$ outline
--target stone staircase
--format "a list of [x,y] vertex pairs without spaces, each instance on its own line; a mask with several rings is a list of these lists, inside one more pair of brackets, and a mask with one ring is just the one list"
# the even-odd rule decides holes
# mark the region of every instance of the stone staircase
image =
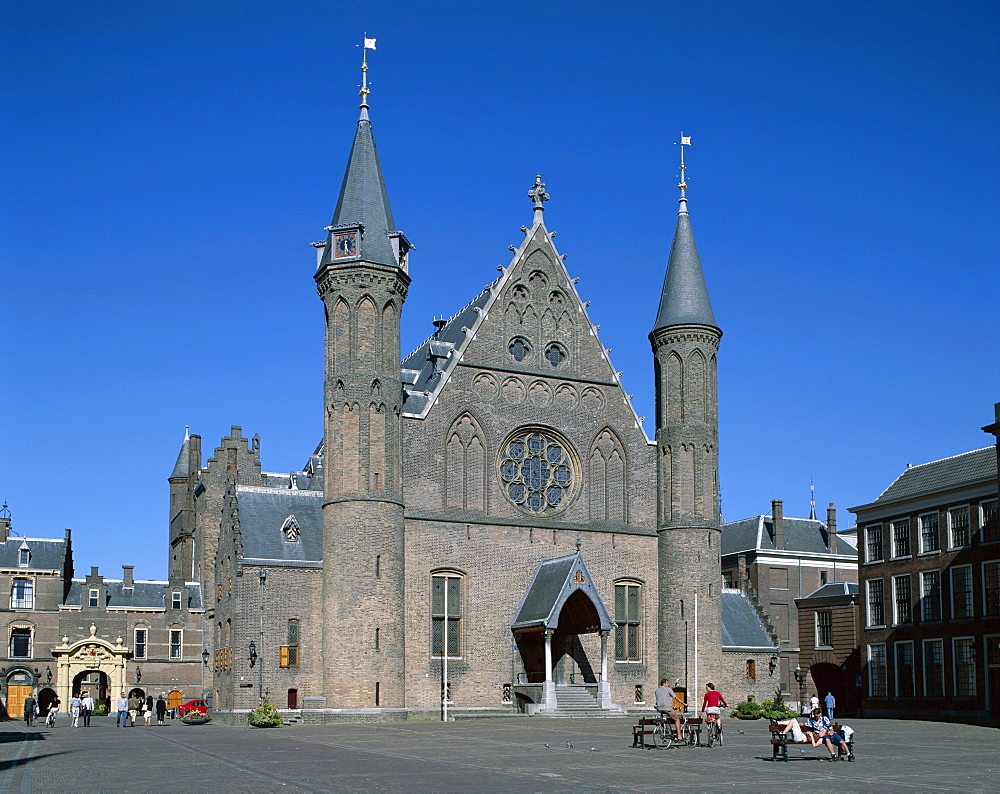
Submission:
[[562,685],[556,684],[556,710],[549,712],[540,712],[535,716],[542,716],[556,718],[603,718],[624,716],[627,712],[617,704],[611,709],[604,709],[600,708],[595,697],[584,687],[573,685]]

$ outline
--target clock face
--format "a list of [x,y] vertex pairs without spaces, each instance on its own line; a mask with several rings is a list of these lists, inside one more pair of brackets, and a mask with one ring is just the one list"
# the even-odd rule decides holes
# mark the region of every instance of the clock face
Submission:
[[334,240],[335,258],[341,258],[352,257],[356,255],[357,249],[357,232],[351,232],[349,233],[339,234],[335,235]]

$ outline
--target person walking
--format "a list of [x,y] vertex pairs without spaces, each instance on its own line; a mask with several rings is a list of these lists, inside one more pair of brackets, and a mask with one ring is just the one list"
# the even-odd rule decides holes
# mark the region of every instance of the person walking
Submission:
[[152,713],[154,709],[154,701],[152,695],[147,695],[143,709],[143,718],[146,726],[151,726],[151,721]]
[[836,700],[829,689],[824,699],[824,704],[826,708],[826,716],[832,723],[834,720],[834,710],[836,706]]
[[33,696],[29,695],[25,700],[23,705],[24,713],[24,719],[28,727],[33,727],[35,716],[37,706],[37,702]]
[[84,727],[90,727],[91,718],[95,705],[94,699],[90,696],[89,691],[85,691],[81,703],[81,711],[84,723]]
[[136,721],[140,706],[140,699],[133,693],[128,699],[127,703],[128,709],[128,713],[131,723],[131,727],[135,727]]
[[71,727],[76,728],[78,726],[82,705],[82,700],[78,693],[74,693],[71,699],[70,704]]
[[117,712],[116,727],[127,727],[128,721],[128,700],[123,691],[116,700],[116,708]]
[[164,722],[164,718],[167,710],[167,704],[162,695],[156,702],[156,709],[157,725],[163,726]]

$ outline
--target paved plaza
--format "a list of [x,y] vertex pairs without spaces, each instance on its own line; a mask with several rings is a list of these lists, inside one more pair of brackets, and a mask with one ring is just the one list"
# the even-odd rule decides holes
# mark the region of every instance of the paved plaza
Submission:
[[382,790],[393,791],[743,790],[748,791],[1000,791],[1000,730],[973,726],[897,720],[848,720],[857,731],[857,762],[825,762],[826,751],[791,748],[789,763],[771,762],[766,722],[727,721],[724,748],[632,749],[631,718],[591,719],[502,718],[464,719],[449,723],[422,721],[386,724],[312,726],[298,725],[265,730],[172,722],[163,727],[115,728],[114,718],[100,717],[89,729],[69,727],[65,717],[53,728],[27,728],[22,721],[0,723],[0,792],[83,791],[87,792],[204,790],[269,792]]

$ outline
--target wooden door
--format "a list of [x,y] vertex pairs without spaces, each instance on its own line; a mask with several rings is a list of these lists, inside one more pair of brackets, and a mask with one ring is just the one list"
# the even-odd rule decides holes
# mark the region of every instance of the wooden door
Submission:
[[8,716],[13,719],[21,719],[23,716],[24,700],[32,693],[32,686],[28,685],[9,685],[7,689],[8,694],[7,701],[7,708]]
[[168,694],[167,702],[168,708],[172,709],[184,704],[183,696],[181,692],[174,690]]

